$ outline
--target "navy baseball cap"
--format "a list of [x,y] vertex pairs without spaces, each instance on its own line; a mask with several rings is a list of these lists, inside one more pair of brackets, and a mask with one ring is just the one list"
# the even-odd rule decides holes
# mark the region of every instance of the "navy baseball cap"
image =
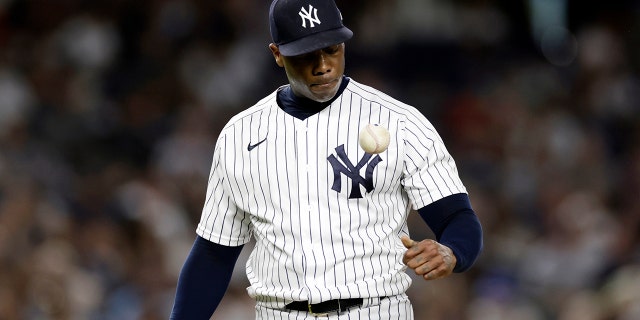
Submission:
[[343,25],[341,13],[333,0],[274,0],[271,5],[269,13],[270,30],[273,41],[279,48],[282,55],[287,56],[294,56],[307,53],[344,42],[353,36],[353,32]]

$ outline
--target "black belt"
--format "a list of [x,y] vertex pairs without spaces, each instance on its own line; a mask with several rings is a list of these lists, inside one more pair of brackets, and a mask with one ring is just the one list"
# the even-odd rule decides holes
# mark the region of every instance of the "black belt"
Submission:
[[333,312],[342,312],[347,310],[353,307],[357,307],[362,306],[364,299],[362,298],[350,298],[348,299],[340,299],[330,300],[322,302],[315,304],[309,304],[308,301],[295,301],[290,303],[285,306],[286,309],[300,311],[304,311],[317,316],[324,315]]

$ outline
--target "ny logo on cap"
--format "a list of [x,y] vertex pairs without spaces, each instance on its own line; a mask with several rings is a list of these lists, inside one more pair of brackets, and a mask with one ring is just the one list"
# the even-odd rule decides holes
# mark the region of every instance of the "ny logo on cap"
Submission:
[[[306,28],[306,22],[308,19],[310,27],[311,28],[315,27],[314,23],[321,24],[321,22],[318,18],[317,13],[317,8],[313,8],[313,6],[309,4],[309,8],[308,12],[304,7],[301,7],[299,14],[302,19],[302,27]],[[312,18],[312,14],[313,12],[313,16]]]

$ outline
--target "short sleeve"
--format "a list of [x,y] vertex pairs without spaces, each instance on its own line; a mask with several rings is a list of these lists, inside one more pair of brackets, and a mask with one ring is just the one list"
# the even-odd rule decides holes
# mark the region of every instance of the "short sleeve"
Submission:
[[226,136],[222,135],[218,139],[214,152],[208,183],[206,196],[202,211],[201,218],[196,231],[198,235],[212,242],[228,246],[238,246],[247,243],[251,237],[251,226],[249,214],[238,207],[235,202],[228,186],[227,171],[227,167],[224,160],[226,141]]
[[434,127],[422,114],[419,113],[415,116],[406,118],[404,129],[404,144],[405,156],[403,186],[411,201],[414,209],[419,209],[449,195],[467,192],[461,180],[454,160],[448,151],[443,141]]

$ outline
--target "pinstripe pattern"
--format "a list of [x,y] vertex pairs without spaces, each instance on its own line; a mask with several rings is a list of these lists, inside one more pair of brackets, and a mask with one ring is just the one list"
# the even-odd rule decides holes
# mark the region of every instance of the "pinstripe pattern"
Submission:
[[[314,303],[337,298],[393,296],[404,293],[411,281],[402,262],[404,248],[398,236],[407,233],[406,217],[411,208],[419,208],[452,194],[466,192],[453,161],[433,126],[419,111],[374,89],[351,80],[341,96],[319,113],[303,120],[288,115],[276,105],[276,91],[231,119],[221,132],[215,148],[205,202],[197,233],[205,239],[228,246],[238,246],[255,237],[257,243],[245,266],[251,286],[247,290],[262,306],[281,308],[291,300],[309,300]],[[367,123],[377,123],[389,129],[392,141],[373,170],[373,190],[368,194],[363,186],[357,185],[363,196],[359,199],[348,199],[354,182],[344,174],[335,173],[328,159],[332,155],[337,158],[338,147],[343,146],[346,157],[355,165],[366,155],[358,144],[358,133]],[[333,190],[334,177],[340,179],[340,192]],[[247,147],[267,138],[250,152]],[[365,166],[359,174],[364,177]]]

